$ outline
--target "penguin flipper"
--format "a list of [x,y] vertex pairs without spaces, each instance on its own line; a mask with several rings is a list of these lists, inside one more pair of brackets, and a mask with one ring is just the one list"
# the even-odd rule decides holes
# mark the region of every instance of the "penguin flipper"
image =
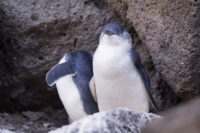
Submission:
[[95,85],[94,76],[93,76],[90,81],[89,85],[92,96],[95,102],[97,103],[96,89]]
[[137,71],[138,71],[140,76],[141,76],[141,80],[142,79],[146,94],[147,94],[147,97],[149,101],[152,105],[155,110],[158,111],[159,111],[159,110],[155,101],[152,95],[151,91],[151,87],[149,78],[142,65],[141,62],[139,54],[132,48],[131,52],[132,56],[131,54],[133,62],[136,67]]
[[54,66],[54,67],[50,69],[46,75],[46,81],[49,86],[53,86],[58,79],[69,74],[75,74],[75,71],[72,66],[69,62],[65,62],[65,63],[58,64]]

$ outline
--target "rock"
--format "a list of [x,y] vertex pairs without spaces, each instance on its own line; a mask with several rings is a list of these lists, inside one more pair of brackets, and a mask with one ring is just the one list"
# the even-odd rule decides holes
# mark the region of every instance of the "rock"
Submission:
[[[180,100],[172,90],[172,89],[163,79],[160,74],[155,68],[150,53],[143,40],[141,41],[132,24],[127,22],[125,15],[120,17],[113,12],[113,10],[102,1],[81,0],[72,0],[66,1],[62,0],[58,1],[53,0],[50,2],[46,0],[39,1],[35,0],[31,1],[19,0],[11,0],[7,1],[0,1],[0,63],[1,68],[0,71],[1,78],[0,79],[0,102],[0,111],[13,111],[36,110],[40,110],[51,105],[54,108],[61,108],[62,106],[55,88],[48,87],[45,81],[45,74],[63,55],[63,53],[81,49],[93,52],[97,45],[99,36],[103,26],[107,23],[115,21],[125,25],[128,30],[134,38],[134,42],[133,45],[140,54],[142,62],[150,77],[152,87],[153,95],[161,110],[168,108],[180,102]],[[128,7],[125,2],[122,9],[120,6],[118,12],[126,13]]]
[[[51,112],[31,112],[31,111],[20,113],[0,113],[0,133],[45,133],[49,131],[57,128],[63,125],[67,124],[67,119],[65,114],[61,110],[54,110]],[[30,114],[34,116],[34,118],[38,118],[40,119],[35,119],[27,117],[27,115],[31,115]],[[63,113],[61,115],[60,111]]]
[[99,35],[103,26],[110,21],[114,21],[118,22],[119,20],[111,9],[103,3],[98,1],[82,0],[58,0],[60,1],[52,0],[34,0],[30,1],[22,0],[0,0],[0,59],[0,63],[1,67],[0,72],[1,77],[0,78],[0,111],[12,111],[35,110],[40,110],[51,105],[54,108],[61,108],[62,106],[55,88],[51,89],[46,85],[45,78],[46,72],[54,65],[55,65],[62,56],[67,52],[68,52],[80,49],[89,51],[93,51],[97,46]]
[[[182,102],[182,99],[176,95],[171,87],[164,81],[162,77],[156,69],[154,65],[151,57],[148,50],[142,42],[139,44],[134,43],[133,45],[134,47],[140,55],[142,63],[145,68],[145,69],[148,74],[150,78],[152,94],[158,106],[160,111],[167,109],[174,106],[180,102]],[[152,107],[151,105],[151,111],[155,111]]]
[[136,113],[127,109],[119,108],[115,109],[114,109],[107,112],[103,112],[97,113],[93,115],[87,117],[75,122],[68,126],[64,126],[55,130],[48,132],[51,133],[68,133],[74,132],[79,133],[94,133],[92,132],[99,133],[114,133],[112,132],[119,133],[127,133],[125,132],[139,133],[141,132],[140,128],[146,124],[146,123],[151,121],[151,120],[160,118],[160,116],[154,114],[148,113]]
[[26,112],[22,112],[22,115],[27,118],[31,120],[32,121],[36,121],[42,118],[45,114],[41,112],[37,112],[27,111]]
[[128,30],[134,38],[134,46],[141,56],[142,62],[150,77],[152,86],[153,95],[161,110],[168,108],[173,105],[177,104],[179,100],[168,84],[164,81],[156,70],[148,50],[137,34],[132,25],[121,20],[121,18],[112,11],[113,10],[102,1],[81,0],[72,0],[66,1],[62,0],[58,1],[53,0],[50,2],[46,0],[39,1],[35,0],[31,1],[19,0],[11,0],[7,1],[0,1],[0,61],[0,75],[2,75],[0,79],[0,89],[1,87],[0,96],[0,111],[13,111],[36,110],[40,110],[47,106],[51,106],[54,108],[61,108],[62,106],[57,93],[55,87],[52,88],[48,87],[45,81],[45,74],[63,55],[63,53],[81,49],[93,52],[97,45],[99,36],[103,26],[107,23],[115,21],[125,25]]
[[200,82],[198,81],[200,78],[200,61],[199,63],[200,55],[200,35],[200,12],[199,8],[200,1],[196,0],[184,0],[186,1],[179,0],[173,1],[151,0],[130,0],[115,0],[117,1],[109,0],[105,0],[108,4],[112,6],[115,11],[121,16],[121,18],[129,23],[134,27],[140,38],[147,48],[153,60],[156,70],[162,74],[164,80],[173,88],[174,92],[180,96],[184,99],[189,99],[196,96],[200,93],[200,88],[199,90]]
[[192,101],[189,104],[180,106],[163,113],[163,119],[156,120],[151,123],[147,124],[142,131],[142,133],[199,133],[200,129],[200,98],[197,99]]
[[17,133],[6,129],[0,129],[0,133]]
[[[139,37],[134,28],[131,24],[124,22],[124,24],[131,35],[133,39],[133,46],[139,54],[141,59],[142,65],[144,66],[145,70],[148,74],[150,78],[151,88],[153,96],[158,106],[160,111],[167,109],[174,106],[179,103],[182,102],[182,99],[175,94],[173,90],[163,79],[161,75],[156,69],[153,63],[152,57],[151,56],[147,48],[140,38]],[[151,110],[153,112],[155,111],[152,107]]]

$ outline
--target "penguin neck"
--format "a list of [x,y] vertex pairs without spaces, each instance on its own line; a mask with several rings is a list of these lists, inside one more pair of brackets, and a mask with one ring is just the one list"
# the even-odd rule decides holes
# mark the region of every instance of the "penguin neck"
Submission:
[[125,68],[128,62],[129,64],[131,61],[131,52],[130,54],[131,48],[131,44],[123,44],[126,42],[121,42],[123,43],[119,45],[117,44],[119,46],[111,46],[116,44],[108,44],[103,41],[101,41],[98,48],[97,49],[95,53],[93,61],[93,65],[94,75],[97,74],[102,75],[108,77],[115,77],[116,74],[119,73],[124,70],[124,66]]
[[114,52],[115,53],[122,54],[122,55],[129,52],[132,47],[131,42],[130,42],[127,40],[122,39],[118,37],[111,37],[105,36],[107,37],[102,38],[99,43],[98,50],[101,51],[101,50],[105,52],[102,52],[106,54]]

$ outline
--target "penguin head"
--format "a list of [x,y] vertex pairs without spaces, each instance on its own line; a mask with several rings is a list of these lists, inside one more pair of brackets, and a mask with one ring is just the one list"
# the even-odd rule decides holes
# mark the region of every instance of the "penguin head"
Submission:
[[131,44],[132,42],[132,40],[130,35],[124,27],[124,26],[121,25],[117,23],[110,23],[106,25],[105,25],[101,34],[100,39],[100,43],[103,42],[103,43],[106,42],[106,44],[110,44],[114,46],[123,45],[124,43],[128,44],[126,43]]
[[46,75],[46,81],[49,86],[53,86],[56,82],[57,81],[61,78],[68,75],[78,75],[86,73],[86,74],[89,73],[89,77],[92,77],[92,58],[90,54],[84,51],[75,51],[77,52],[67,53],[65,54],[55,66],[50,69]]

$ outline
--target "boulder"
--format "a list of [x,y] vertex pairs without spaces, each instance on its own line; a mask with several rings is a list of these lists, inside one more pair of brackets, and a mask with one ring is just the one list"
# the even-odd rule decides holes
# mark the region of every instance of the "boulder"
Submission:
[[147,124],[142,130],[142,133],[199,133],[200,129],[200,98],[197,99],[192,101],[189,104],[180,106],[163,113],[163,115],[162,113],[163,119],[156,120],[151,123]]
[[73,133],[71,132],[81,133],[126,133],[130,132],[135,133],[141,133],[141,127],[142,127],[147,123],[154,119],[157,119],[161,117],[159,116],[154,114],[148,113],[138,113],[131,111],[127,109],[121,108],[116,108],[118,109],[109,110],[111,111],[97,113],[93,115],[87,117],[75,122],[67,126],[64,126],[55,130],[48,132],[51,133]]
[[200,35],[200,15],[199,17],[200,12],[199,7],[200,1],[196,0],[178,0],[174,1],[172,0],[168,1],[160,0],[115,0],[117,1],[109,0],[105,0],[121,17],[125,21],[131,24],[135,29],[139,37],[145,45],[149,52],[153,60],[156,69],[162,76],[165,81],[173,88],[174,92],[180,96],[184,99],[189,99],[196,96],[200,93],[200,82],[198,81],[200,78],[200,61],[199,63],[200,55]]
[[45,75],[50,68],[57,63],[60,58],[67,52],[68,52],[80,49],[89,51],[93,51],[97,47],[99,35],[103,26],[107,23],[111,21],[119,22],[119,20],[111,9],[103,3],[98,1],[82,0],[49,0],[33,0],[29,1],[23,0],[0,0],[0,7],[0,67],[1,65],[0,74],[0,111],[11,111],[34,110],[40,110],[47,106],[51,106],[54,108],[62,108],[56,89],[48,87],[45,81]]

